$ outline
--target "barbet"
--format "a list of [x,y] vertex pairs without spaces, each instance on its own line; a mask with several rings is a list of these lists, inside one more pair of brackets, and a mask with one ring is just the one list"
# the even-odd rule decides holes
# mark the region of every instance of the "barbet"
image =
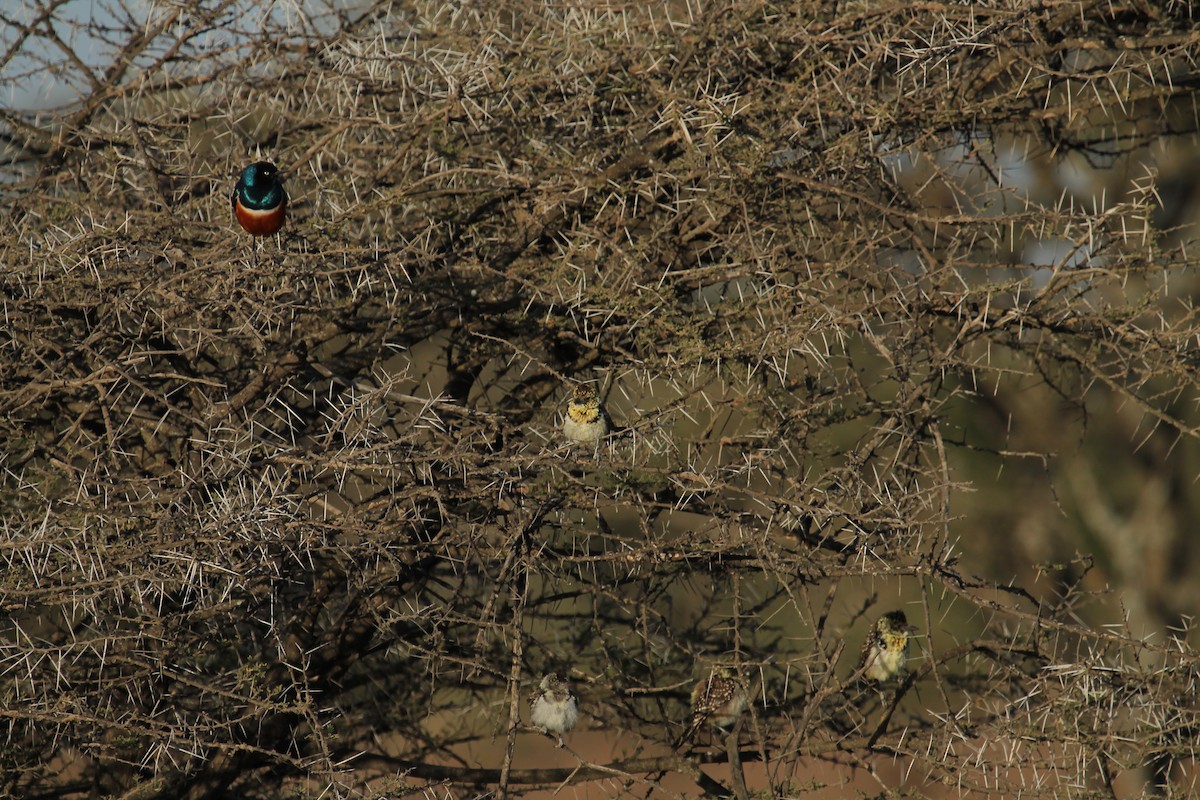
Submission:
[[574,390],[562,423],[562,432],[567,439],[577,444],[596,446],[610,429],[609,419],[596,391],[593,387],[586,385],[577,385]]
[[912,638],[917,629],[908,624],[905,614],[900,610],[883,614],[871,629],[864,643],[862,653],[856,673],[861,673],[865,679],[876,682],[883,682],[904,676],[907,672],[907,664]]

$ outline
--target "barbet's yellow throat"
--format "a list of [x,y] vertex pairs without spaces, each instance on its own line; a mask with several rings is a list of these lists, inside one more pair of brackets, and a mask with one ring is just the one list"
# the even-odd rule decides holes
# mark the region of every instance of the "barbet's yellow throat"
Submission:
[[563,421],[562,430],[565,437],[574,443],[595,446],[609,431],[608,417],[600,402],[599,396],[594,388],[584,385],[579,385],[574,390]]
[[858,666],[858,671],[864,670],[863,677],[869,681],[882,682],[901,677],[907,673],[907,664],[912,637],[916,632],[916,628],[908,624],[905,614],[901,610],[885,614],[879,618],[868,634]]

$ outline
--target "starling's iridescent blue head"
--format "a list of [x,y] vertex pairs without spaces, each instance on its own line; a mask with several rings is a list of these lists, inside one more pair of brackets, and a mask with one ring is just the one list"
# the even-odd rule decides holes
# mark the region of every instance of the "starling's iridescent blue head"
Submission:
[[287,201],[286,193],[278,175],[277,167],[269,162],[262,161],[251,164],[242,171],[234,191],[234,199],[247,209],[259,211],[272,209]]

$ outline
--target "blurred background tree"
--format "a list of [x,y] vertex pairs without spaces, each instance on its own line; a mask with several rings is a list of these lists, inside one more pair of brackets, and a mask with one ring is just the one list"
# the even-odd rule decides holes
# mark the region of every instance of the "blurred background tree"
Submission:
[[[1197,31],[1186,3],[896,4],[397,2],[341,7],[234,0],[189,4],[31,2],[2,16],[6,172],[0,379],[3,484],[0,785],[7,796],[162,798],[637,796],[1183,797],[1193,792],[1197,718],[1195,503],[1197,464],[1195,265]],[[252,244],[231,220],[228,195],[239,169],[262,155],[280,164],[293,202],[281,238]],[[858,650],[875,618],[902,609],[920,631],[910,677],[878,690],[852,681]],[[708,731],[681,745],[691,687],[717,667],[732,667],[753,701],[728,742]],[[546,670],[570,678],[582,717],[561,750],[528,726],[527,694]],[[594,452],[567,444],[558,429],[564,403],[578,383],[594,385],[620,429]]]

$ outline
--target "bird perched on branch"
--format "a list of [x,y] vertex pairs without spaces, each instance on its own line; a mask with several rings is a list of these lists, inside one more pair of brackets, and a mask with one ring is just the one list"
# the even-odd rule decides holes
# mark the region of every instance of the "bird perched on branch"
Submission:
[[707,678],[700,681],[694,686],[691,693],[692,717],[691,726],[683,740],[689,738],[706,725],[724,729],[734,724],[746,708],[748,699],[744,688],[733,670],[726,667],[717,667]]
[[864,643],[862,653],[856,673],[862,672],[864,679],[876,682],[882,682],[901,677],[907,673],[907,663],[912,637],[918,630],[908,623],[905,614],[901,611],[894,611],[882,615],[872,627]]
[[241,173],[232,193],[231,202],[236,220],[245,231],[256,237],[272,235],[280,230],[285,222],[288,197],[275,165],[269,162],[261,161],[247,166]]
[[530,723],[548,735],[553,734],[557,739],[557,747],[563,747],[562,734],[570,731],[576,723],[578,718],[577,702],[567,681],[559,679],[556,673],[547,673],[542,679],[530,697]]
[[571,441],[578,444],[596,446],[599,442],[610,430],[611,424],[608,416],[600,401],[597,391],[591,386],[582,384],[575,387],[563,420],[562,429],[564,436]]

